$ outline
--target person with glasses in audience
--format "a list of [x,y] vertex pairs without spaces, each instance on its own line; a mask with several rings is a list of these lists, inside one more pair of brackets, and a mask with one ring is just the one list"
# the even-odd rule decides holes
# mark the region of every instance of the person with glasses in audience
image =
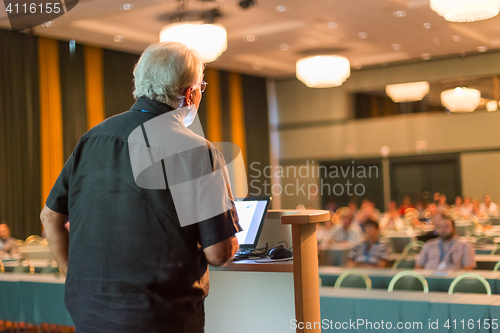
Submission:
[[438,238],[427,241],[421,251],[416,262],[416,269],[441,270],[471,270],[476,267],[475,258],[475,251],[472,245],[463,241],[457,236],[454,221],[449,215],[444,214],[440,214],[435,221],[436,231]]
[[[238,250],[238,242],[234,234],[242,230],[239,224],[223,156],[211,143],[195,132],[199,127],[188,128],[194,121],[206,84],[203,80],[204,65],[198,54],[181,43],[165,42],[150,45],[141,56],[134,69],[134,96],[137,100],[129,111],[109,118],[93,128],[82,137],[63,169],[51,191],[41,215],[50,249],[63,272],[67,274],[65,284],[65,303],[78,333],[102,332],[111,333],[136,332],[161,333],[166,332],[203,333],[205,323],[204,300],[208,294],[209,285],[208,264],[219,266],[226,264]],[[71,219],[71,233],[63,226]],[[198,218],[204,216],[202,220],[185,220],[185,216]]]

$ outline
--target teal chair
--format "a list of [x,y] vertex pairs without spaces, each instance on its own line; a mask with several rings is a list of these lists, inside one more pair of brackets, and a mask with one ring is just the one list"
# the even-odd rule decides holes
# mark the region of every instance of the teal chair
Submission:
[[399,273],[394,276],[391,280],[388,287],[388,292],[392,292],[394,290],[402,290],[419,291],[423,291],[424,293],[428,293],[429,289],[427,280],[420,274],[411,270],[407,270]]
[[424,242],[420,241],[415,241],[406,245],[404,249],[403,250],[403,256],[414,255],[418,255],[425,244]]
[[492,237],[482,236],[478,236],[476,239],[476,244],[495,244],[494,239]]
[[498,261],[494,267],[493,271],[498,271],[500,267],[500,260],[499,263]]
[[45,267],[41,270],[41,274],[55,274],[60,272],[59,268],[58,266],[54,266],[50,265],[46,267]]
[[398,260],[393,264],[392,269],[414,269],[416,264],[416,262],[415,258],[411,257],[406,257],[408,258],[403,258]]
[[492,250],[491,255],[499,255],[500,253],[500,246],[498,246],[498,247]]
[[359,270],[348,270],[340,275],[337,279],[335,283],[334,288],[359,288],[369,290],[372,288],[372,284],[371,280],[367,274]]
[[489,282],[481,276],[475,273],[469,273],[465,273],[459,276],[453,280],[449,288],[448,292],[450,295],[454,293],[486,293],[489,297],[491,294],[491,288]]

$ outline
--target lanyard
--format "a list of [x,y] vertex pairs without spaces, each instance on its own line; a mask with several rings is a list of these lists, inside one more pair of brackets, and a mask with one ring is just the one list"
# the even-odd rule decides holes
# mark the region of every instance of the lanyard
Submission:
[[444,245],[442,239],[440,239],[438,243],[440,252],[440,258],[439,262],[443,262],[442,261],[448,252],[450,251],[454,244],[454,240],[450,241],[450,243],[447,250],[445,252],[444,249]]
[[[368,242],[365,242],[364,245],[363,250],[366,262],[369,262],[370,258],[372,257],[374,253],[373,252],[375,251],[368,251],[373,249],[378,244],[378,240],[377,242],[371,245],[369,250],[368,247]],[[370,252],[372,253],[369,253]]]

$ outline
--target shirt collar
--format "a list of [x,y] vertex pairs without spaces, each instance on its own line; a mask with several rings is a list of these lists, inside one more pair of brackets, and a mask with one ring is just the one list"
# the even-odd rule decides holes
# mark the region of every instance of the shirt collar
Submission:
[[166,104],[149,98],[144,96],[141,97],[137,99],[137,100],[132,107],[131,110],[136,111],[146,111],[152,113],[156,115],[161,115],[175,109]]

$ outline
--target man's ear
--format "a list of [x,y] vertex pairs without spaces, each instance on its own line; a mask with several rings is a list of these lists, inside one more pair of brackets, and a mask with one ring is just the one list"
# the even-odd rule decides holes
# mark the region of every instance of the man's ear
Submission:
[[188,101],[192,100],[191,96],[192,94],[192,89],[190,86],[186,91],[184,95],[184,100],[183,104],[184,106],[189,105]]

